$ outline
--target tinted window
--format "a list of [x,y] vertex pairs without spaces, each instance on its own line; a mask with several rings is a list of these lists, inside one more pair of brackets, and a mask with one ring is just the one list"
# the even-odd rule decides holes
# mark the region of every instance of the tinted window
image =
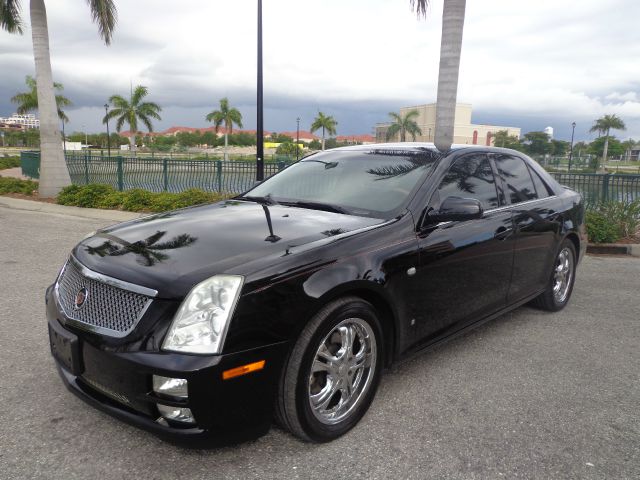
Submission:
[[479,200],[485,210],[498,207],[498,200],[494,176],[488,158],[483,154],[467,156],[457,159],[445,176],[440,185],[439,190],[440,199],[443,200],[449,196],[454,196],[466,198],[473,198]]
[[536,171],[530,168],[530,172],[535,186],[538,198],[543,198],[548,197],[551,193],[548,188],[544,182],[540,177]]
[[523,160],[517,157],[506,155],[497,155],[495,158],[497,168],[505,184],[507,194],[510,198],[512,204],[532,200],[538,198],[528,168]]
[[249,196],[267,196],[279,203],[312,202],[337,206],[351,214],[381,218],[389,218],[396,215],[408,200],[411,194],[432,170],[440,157],[437,153],[429,150],[419,151],[330,151],[311,155],[267,180],[246,194]]

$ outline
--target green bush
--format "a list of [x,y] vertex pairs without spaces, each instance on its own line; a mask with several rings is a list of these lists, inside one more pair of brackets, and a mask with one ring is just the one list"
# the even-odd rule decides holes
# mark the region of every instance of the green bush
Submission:
[[621,238],[619,226],[615,222],[600,211],[587,211],[585,218],[588,237],[590,242],[597,243],[613,243]]
[[0,157],[0,170],[19,167],[21,166],[21,161],[19,156],[12,156],[10,157]]
[[38,188],[38,183],[31,180],[23,180],[15,178],[9,177],[0,177],[0,194],[13,193],[18,193],[31,196]]
[[620,237],[628,237],[637,234],[640,223],[640,199],[630,203],[620,202],[608,202],[601,206],[598,211],[599,211],[616,225],[619,230]]
[[166,192],[156,193],[141,189],[136,189],[120,192],[108,185],[92,184],[83,186],[73,185],[64,188],[56,199],[58,204],[107,209],[117,209],[135,212],[162,212],[207,203],[211,203],[231,197],[230,195],[203,191],[196,189],[191,189],[178,193],[172,193]]

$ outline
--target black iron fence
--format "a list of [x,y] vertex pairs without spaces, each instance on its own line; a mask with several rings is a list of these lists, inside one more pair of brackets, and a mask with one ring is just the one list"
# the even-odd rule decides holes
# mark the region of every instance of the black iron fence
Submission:
[[602,203],[610,201],[618,201],[628,203],[640,199],[640,175],[622,174],[594,174],[553,173],[553,175],[558,182],[571,188],[579,192],[585,200],[587,208],[592,208]]

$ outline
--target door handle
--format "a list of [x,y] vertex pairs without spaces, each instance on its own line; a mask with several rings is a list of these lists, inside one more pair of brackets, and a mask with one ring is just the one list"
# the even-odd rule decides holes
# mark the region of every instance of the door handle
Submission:
[[503,227],[499,227],[495,232],[494,234],[494,238],[501,241],[506,239],[510,235],[513,230],[512,228]]

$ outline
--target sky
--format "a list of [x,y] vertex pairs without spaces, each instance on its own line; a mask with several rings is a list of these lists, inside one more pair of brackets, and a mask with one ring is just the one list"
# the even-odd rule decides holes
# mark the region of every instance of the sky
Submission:
[[[523,133],[553,126],[556,138],[569,140],[572,122],[576,121],[575,140],[591,140],[595,135],[588,132],[595,119],[605,114],[618,114],[628,126],[626,132],[614,132],[620,138],[640,138],[640,4],[639,0],[468,0],[467,5],[457,101],[473,104],[473,123],[521,127]],[[103,105],[112,94],[128,95],[131,84],[148,86],[150,93],[148,99],[162,105],[162,121],[155,122],[155,131],[175,125],[206,127],[205,114],[218,108],[220,99],[225,96],[242,112],[244,129],[256,128],[256,1],[189,0],[180,2],[160,0],[117,1],[118,22],[111,47],[104,46],[91,19],[87,2],[78,0],[47,0],[53,79],[64,84],[64,94],[73,101],[67,131],[102,131]],[[265,131],[295,131],[298,116],[301,129],[307,130],[319,110],[338,120],[338,135],[373,133],[375,123],[388,121],[388,112],[407,106],[435,102],[436,96],[443,0],[433,0],[426,18],[418,19],[411,9],[409,0],[264,0],[263,9]],[[8,116],[15,110],[9,98],[24,88],[24,76],[34,74],[30,28],[21,36],[0,32],[0,116]],[[22,0],[25,23],[29,23],[28,0]]]

